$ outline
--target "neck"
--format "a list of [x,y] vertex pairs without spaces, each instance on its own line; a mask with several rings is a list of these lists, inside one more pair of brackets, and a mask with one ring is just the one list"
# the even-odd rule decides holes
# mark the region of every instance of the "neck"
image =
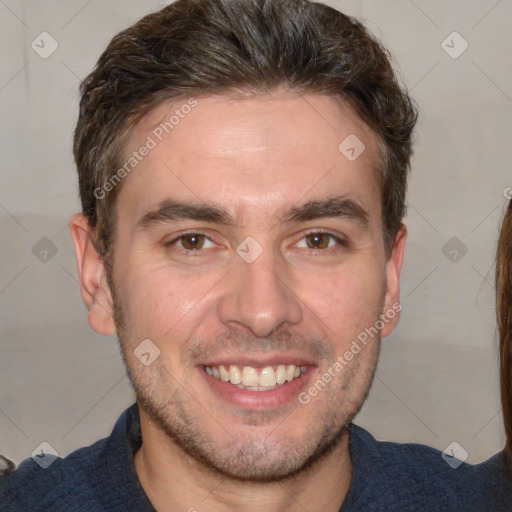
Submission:
[[162,512],[179,510],[193,512],[241,511],[239,512],[302,512],[306,510],[321,510],[327,512],[338,512],[345,498],[351,483],[352,469],[348,445],[348,435],[326,456],[309,468],[283,481],[266,483],[243,482],[215,473],[187,454],[179,447],[156,425],[147,416],[139,406],[143,444],[134,456],[135,468],[143,489],[156,510]]

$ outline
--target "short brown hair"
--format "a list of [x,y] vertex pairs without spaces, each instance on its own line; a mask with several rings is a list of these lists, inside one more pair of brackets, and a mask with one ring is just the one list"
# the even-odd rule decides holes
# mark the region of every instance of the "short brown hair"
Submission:
[[505,456],[508,460],[509,466],[512,473],[512,200],[511,200],[502,223],[498,243],[496,259],[496,283],[497,305],[497,323],[499,340],[501,399],[506,438]]
[[109,266],[114,229],[113,207],[119,187],[115,187],[104,199],[97,199],[95,191],[104,186],[119,168],[123,144],[131,128],[154,107],[165,100],[235,91],[263,95],[282,85],[300,93],[316,92],[341,98],[348,102],[377,135],[380,149],[380,177],[384,238],[387,251],[391,248],[405,213],[405,197],[412,146],[411,138],[417,116],[413,103],[396,79],[386,50],[358,21],[323,4],[302,0],[178,0],[159,11],[149,15],[114,37],[100,58],[94,70],[81,84],[80,111],[74,137],[74,155],[78,170],[82,210],[95,230],[96,248]]

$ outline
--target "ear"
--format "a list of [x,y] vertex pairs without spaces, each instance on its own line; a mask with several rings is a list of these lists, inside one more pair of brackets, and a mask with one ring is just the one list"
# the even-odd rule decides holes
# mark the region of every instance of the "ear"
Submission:
[[402,307],[400,303],[400,276],[403,260],[405,244],[407,236],[407,231],[406,226],[402,224],[395,238],[395,242],[390,255],[386,263],[386,280],[387,286],[384,303],[384,308],[382,313],[384,316],[384,326],[381,332],[382,338],[390,335],[395,328],[399,320]]
[[103,259],[99,254],[93,242],[94,236],[94,230],[90,225],[88,219],[82,214],[76,214],[70,220],[69,227],[74,247],[81,289],[81,296],[88,309],[88,321],[91,328],[98,333],[107,336],[117,333],[113,317],[113,303],[110,289],[107,283]]

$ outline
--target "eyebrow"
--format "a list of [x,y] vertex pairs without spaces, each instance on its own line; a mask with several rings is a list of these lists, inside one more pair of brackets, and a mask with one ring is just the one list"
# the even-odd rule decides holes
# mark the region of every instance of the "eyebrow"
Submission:
[[307,202],[302,205],[292,207],[284,219],[285,222],[301,222],[313,220],[320,218],[341,218],[354,221],[360,224],[362,228],[367,228],[369,223],[369,214],[362,206],[353,200],[345,196],[339,196],[323,200],[315,200]]
[[[225,209],[214,204],[200,203],[187,203],[168,199],[161,202],[157,209],[146,213],[137,223],[137,229],[144,230],[159,224],[173,222],[181,220],[196,220],[229,226],[237,226],[237,220]],[[369,214],[360,204],[344,195],[320,200],[312,200],[300,205],[294,206],[279,218],[280,222],[288,223],[309,221],[321,218],[334,218],[345,219],[356,222],[364,229],[368,228],[369,220]]]

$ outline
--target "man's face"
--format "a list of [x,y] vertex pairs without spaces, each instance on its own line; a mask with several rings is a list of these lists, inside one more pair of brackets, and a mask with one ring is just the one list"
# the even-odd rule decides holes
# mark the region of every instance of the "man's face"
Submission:
[[[389,334],[395,324],[392,320],[349,361],[344,356],[360,333],[373,325],[398,297],[398,277],[402,245],[386,260],[383,242],[380,193],[377,181],[377,143],[374,134],[359,120],[351,108],[323,95],[300,95],[282,90],[265,97],[234,99],[227,96],[197,98],[197,106],[159,141],[153,132],[180,104],[158,106],[137,126],[126,146],[126,160],[151,138],[158,143],[123,181],[115,207],[116,223],[113,271],[118,337],[143,412],[168,434],[168,439],[209,466],[235,478],[260,480],[284,477],[304,468],[337,443],[345,426],[359,410],[370,387],[378,356],[380,336]],[[352,133],[366,145],[365,151],[353,161],[337,148]],[[150,365],[142,364],[133,351],[147,338],[161,353]],[[309,390],[327,372],[331,380],[310,394]],[[345,362],[341,369],[334,364],[340,356]],[[158,352],[148,345],[149,358]]]

